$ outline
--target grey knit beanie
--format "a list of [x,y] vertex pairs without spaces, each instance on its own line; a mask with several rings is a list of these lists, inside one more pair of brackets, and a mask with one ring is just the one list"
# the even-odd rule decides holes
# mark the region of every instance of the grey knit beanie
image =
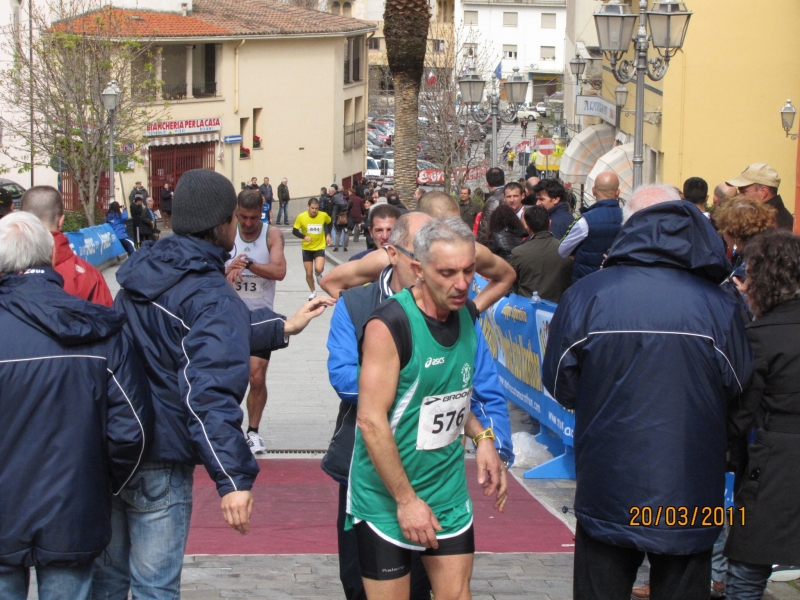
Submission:
[[200,232],[229,221],[237,206],[237,196],[232,183],[223,175],[209,169],[195,169],[187,172],[182,175],[174,191],[172,205],[172,227],[174,233],[186,235]]

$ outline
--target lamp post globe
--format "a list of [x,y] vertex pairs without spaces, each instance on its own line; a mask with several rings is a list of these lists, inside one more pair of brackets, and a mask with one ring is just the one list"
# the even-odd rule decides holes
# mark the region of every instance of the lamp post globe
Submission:
[[595,24],[598,36],[598,45],[603,52],[627,52],[631,43],[638,16],[633,13],[629,5],[623,4],[621,0],[612,0],[606,4],[603,4],[594,15]]
[[585,59],[581,58],[579,54],[576,54],[575,58],[570,61],[570,67],[572,74],[576,76],[576,79],[579,79],[584,72],[586,67],[587,62]]
[[627,101],[628,94],[628,90],[626,86],[620,83],[615,89],[615,102],[617,106],[621,108],[625,106]]
[[682,48],[690,19],[693,13],[687,10],[684,3],[673,0],[666,0],[655,2],[651,10],[646,12],[647,20],[653,45],[656,49],[675,50]]
[[463,77],[458,81],[461,93],[462,99],[466,104],[477,104],[481,102],[483,95],[483,91],[486,83],[475,71],[474,67],[470,69],[468,74]]
[[787,137],[790,135],[789,132],[793,126],[797,111],[792,104],[792,100],[787,98],[786,104],[780,111],[781,115],[782,123],[783,128],[786,133]]
[[527,94],[528,80],[519,73],[519,68],[515,67],[513,70],[513,74],[507,78],[504,84],[507,100],[512,104],[521,104],[525,102],[525,98]]
[[105,109],[108,111],[113,111],[118,108],[120,91],[115,80],[112,80],[101,94],[102,101]]

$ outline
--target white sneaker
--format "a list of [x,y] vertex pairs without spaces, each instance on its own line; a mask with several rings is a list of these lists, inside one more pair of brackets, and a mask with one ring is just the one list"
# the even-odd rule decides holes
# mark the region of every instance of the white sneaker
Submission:
[[315,290],[313,293],[312,291],[308,297],[308,299],[309,301],[315,299],[317,295],[317,293]]
[[248,432],[246,435],[246,440],[248,445],[250,449],[253,454],[262,453],[266,451],[266,448],[264,444],[263,440],[258,433],[254,432]]

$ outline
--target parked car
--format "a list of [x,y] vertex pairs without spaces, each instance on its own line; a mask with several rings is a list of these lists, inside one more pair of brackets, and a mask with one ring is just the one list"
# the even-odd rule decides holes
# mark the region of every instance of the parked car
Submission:
[[8,190],[11,194],[15,211],[19,210],[20,200],[26,189],[10,179],[0,178],[0,188]]
[[534,121],[538,120],[540,116],[536,104],[532,103],[525,103],[517,112],[517,119],[520,120],[523,118],[527,118],[530,122],[532,120]]
[[545,103],[546,102],[540,102],[536,105],[536,109],[538,113],[542,116],[546,115],[546,111],[547,107]]

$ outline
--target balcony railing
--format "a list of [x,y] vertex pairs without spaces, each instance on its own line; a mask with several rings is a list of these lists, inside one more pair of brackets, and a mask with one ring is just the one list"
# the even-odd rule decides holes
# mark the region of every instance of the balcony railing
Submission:
[[354,124],[355,129],[354,136],[354,143],[353,148],[359,148],[364,146],[365,140],[365,125],[364,121],[362,121]]
[[217,82],[205,82],[203,83],[193,83],[192,88],[194,97],[196,98],[217,97]]
[[[347,151],[353,149],[354,145],[355,137],[355,130],[356,124],[350,125],[344,125],[344,150]],[[363,129],[362,131],[362,138],[363,136]],[[363,139],[362,144],[363,146]]]
[[162,95],[165,100],[177,100],[186,98],[187,85],[185,83],[181,84],[162,84]]

